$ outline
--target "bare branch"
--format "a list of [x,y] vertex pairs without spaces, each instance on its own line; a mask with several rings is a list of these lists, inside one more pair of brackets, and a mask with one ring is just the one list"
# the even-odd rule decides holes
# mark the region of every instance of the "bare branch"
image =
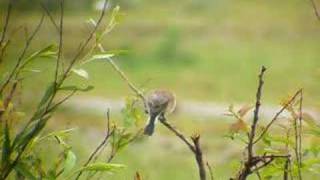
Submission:
[[[108,62],[110,63],[112,67],[120,76],[127,84],[129,87],[143,102],[145,110],[147,110],[146,100],[143,93],[132,83],[126,75],[113,60],[112,58],[108,58]],[[105,51],[101,44],[98,45],[98,46],[102,52],[106,52]]]
[[268,124],[264,129],[263,131],[254,142],[254,144],[258,142],[258,141],[262,139],[265,134],[269,129],[274,122],[275,122],[285,109],[287,109],[293,102],[300,93],[301,93],[302,89],[298,90],[290,100],[279,110]]
[[200,145],[200,135],[195,135],[191,137],[192,142],[193,144],[180,132],[168,122],[164,116],[160,116],[159,119],[161,123],[171,131],[187,145],[194,155],[196,160],[199,171],[200,180],[206,180],[206,174],[205,167],[203,159],[202,151]]
[[195,150],[194,154],[195,154],[196,159],[199,171],[200,179],[201,180],[206,180],[206,173],[204,164],[203,160],[202,151],[200,145],[200,135],[198,134],[194,135],[191,138],[194,144]]
[[57,31],[57,32],[61,31],[58,29],[60,29],[56,22],[55,22],[54,18],[47,7],[42,3],[41,2],[41,6],[47,15]]
[[262,65],[261,71],[259,75],[259,83],[256,95],[256,102],[255,106],[254,113],[253,121],[251,127],[251,131],[249,135],[248,150],[248,158],[250,162],[250,159],[253,155],[253,143],[255,136],[256,131],[256,127],[258,123],[259,117],[259,112],[261,103],[262,89],[264,83],[263,78],[264,74],[266,70],[267,69],[263,66]]
[[[108,130],[103,140],[96,148],[91,154],[88,159],[84,164],[83,167],[87,166],[96,156],[99,152],[106,144],[111,135],[114,134],[115,128],[114,128],[110,131],[109,132],[110,116],[109,114],[110,112],[108,108],[107,115],[107,125]],[[82,174],[84,172],[80,171],[75,179],[78,180]]]
[[179,133],[179,130],[174,127],[166,120],[161,120],[160,122],[171,131],[186,144],[193,153],[197,152],[196,151],[195,148],[187,139],[180,131]]
[[108,60],[109,62],[112,66],[115,71],[118,72],[121,77],[128,85],[131,89],[133,91],[141,98],[145,106],[146,109],[146,100],[143,94],[133,83],[129,81],[129,79],[125,74],[117,65],[113,60],[114,59],[109,58]]

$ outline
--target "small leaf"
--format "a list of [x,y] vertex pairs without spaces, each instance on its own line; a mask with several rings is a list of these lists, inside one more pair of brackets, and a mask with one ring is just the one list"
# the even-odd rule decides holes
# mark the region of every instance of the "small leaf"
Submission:
[[40,50],[35,52],[28,57],[26,59],[24,65],[23,63],[23,67],[25,66],[33,60],[40,57],[45,58],[55,58],[56,56],[56,50],[55,52],[56,46],[54,45],[50,45]]
[[38,73],[43,72],[41,70],[35,69],[24,69],[23,71],[27,72]]
[[141,124],[143,120],[143,113],[140,108],[136,107],[137,97],[131,96],[133,97],[126,97],[125,102],[125,107],[122,111],[124,117],[123,118],[124,126],[128,128],[129,127],[133,126],[131,125],[135,125],[137,126],[141,125]]
[[242,131],[244,132],[248,132],[248,125],[243,120],[239,119],[240,120],[236,120],[238,121],[236,122],[232,124],[231,123],[230,130],[232,133],[237,133]]
[[120,22],[121,19],[123,15],[120,13],[119,14],[120,10],[120,6],[116,6],[113,10],[112,14],[111,15],[111,19],[109,23],[109,27],[113,27]]
[[241,118],[245,116],[253,107],[252,105],[245,105],[241,107],[238,111],[238,113]]
[[86,92],[91,90],[94,89],[94,86],[88,86],[84,88],[79,87],[75,86],[65,86],[60,88],[59,89],[59,90],[72,91],[77,91]]
[[77,159],[75,154],[70,150],[67,151],[65,157],[66,155],[64,166],[64,172],[62,173],[66,174],[69,174],[74,166],[76,165],[76,161]]
[[109,59],[114,56],[114,54],[104,53],[102,54],[98,54],[94,55],[88,60],[82,63],[84,64],[97,60],[102,60]]
[[88,72],[83,69],[72,69],[72,72],[81,77],[85,79],[89,79],[89,75]]
[[[47,102],[53,94],[55,87],[55,83],[50,83],[50,84],[47,88],[44,95],[43,96],[38,106],[38,108],[41,108],[44,104],[48,103]],[[40,112],[40,109],[39,110]]]
[[100,162],[96,163],[90,164],[85,167],[84,167],[77,171],[79,172],[80,171],[97,171],[110,172],[116,170],[125,168],[125,166],[121,164],[105,163]]
[[97,25],[96,21],[94,19],[90,18],[88,21],[88,23],[89,23],[94,27],[98,26]]

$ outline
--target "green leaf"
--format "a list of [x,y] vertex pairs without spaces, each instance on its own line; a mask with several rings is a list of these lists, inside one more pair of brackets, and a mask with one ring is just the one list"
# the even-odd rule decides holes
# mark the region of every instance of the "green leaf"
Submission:
[[88,20],[88,23],[92,25],[94,27],[96,27],[97,24],[95,20],[91,18]]
[[64,172],[62,173],[66,174],[69,174],[74,166],[76,165],[76,162],[77,158],[75,154],[70,150],[67,151],[65,156],[66,156],[64,164]]
[[25,177],[26,179],[31,180],[37,180],[37,178],[30,172],[30,168],[25,165],[24,163],[20,162],[15,166],[14,170],[15,168],[15,171],[19,173]]
[[91,90],[94,89],[94,86],[88,86],[84,88],[79,87],[75,86],[65,86],[63,87],[62,87],[58,90],[73,91],[77,91],[86,92]]
[[34,138],[35,138],[44,127],[45,126],[47,121],[51,118],[51,114],[49,114],[39,119],[33,119],[32,122],[28,128],[27,128],[16,136],[13,143],[12,147],[16,150],[21,150],[19,149],[25,145],[25,144],[30,142]]
[[139,107],[137,105],[138,97],[132,96],[128,96],[130,97],[126,97],[125,102],[125,106],[123,110],[121,111],[123,115],[123,121],[124,125],[126,128],[131,127],[134,125],[137,126],[141,125],[143,122],[143,113]]
[[40,108],[45,104],[47,103],[50,98],[53,94],[55,89],[55,83],[53,82],[54,83],[50,83],[50,84],[47,88],[44,95],[41,100],[38,106],[38,108],[40,111],[39,107]]
[[101,53],[103,54],[98,54],[94,55],[88,60],[87,60],[84,62],[82,63],[84,64],[97,60],[103,60],[112,58],[114,55],[115,54],[105,53]]
[[22,66],[22,67],[26,66],[26,65],[34,60],[34,59],[42,57],[43,58],[55,58],[57,53],[55,49],[56,49],[56,46],[54,45],[50,45],[40,50],[35,52],[28,57],[26,58],[25,62]]
[[42,140],[47,139],[47,138],[56,136],[65,137],[71,133],[72,132],[76,130],[76,128],[72,128],[68,129],[62,130],[52,132],[46,135],[39,140]]
[[120,10],[120,6],[116,6],[113,10],[111,15],[111,19],[109,23],[109,27],[113,27],[120,22],[122,15],[120,12],[119,14]]
[[87,71],[83,69],[72,69],[72,72],[81,77],[85,79],[89,79],[89,75]]
[[98,163],[94,163],[87,165],[88,166],[82,168],[78,170],[78,172],[81,171],[97,171],[108,172],[112,172],[112,171],[125,168],[125,166],[121,164],[108,163],[96,162]]
[[238,115],[242,118],[254,107],[251,105],[245,105],[241,107],[238,111]]
[[1,160],[2,167],[4,167],[9,163],[10,159],[11,151],[10,138],[9,127],[6,121],[4,128],[4,137],[2,151],[2,162]]

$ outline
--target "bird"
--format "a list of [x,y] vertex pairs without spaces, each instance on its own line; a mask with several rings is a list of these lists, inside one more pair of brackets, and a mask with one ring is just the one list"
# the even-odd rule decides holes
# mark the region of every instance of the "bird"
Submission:
[[152,91],[147,95],[146,100],[147,112],[149,115],[148,124],[145,126],[144,130],[144,134],[150,136],[154,133],[155,125],[155,123],[157,119],[161,120],[165,119],[164,116],[171,113],[175,110],[176,104],[176,100],[175,95],[171,92],[167,90],[161,90],[157,89]]

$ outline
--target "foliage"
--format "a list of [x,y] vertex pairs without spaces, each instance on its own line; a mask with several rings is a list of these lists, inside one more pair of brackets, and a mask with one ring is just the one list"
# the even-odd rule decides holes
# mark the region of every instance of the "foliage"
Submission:
[[[102,26],[105,10],[108,1],[105,1],[105,6],[97,22],[95,22],[90,33],[84,43],[80,45],[80,49],[75,54],[71,61],[67,61],[62,57],[63,49],[64,31],[63,27],[64,11],[64,1],[62,0],[56,4],[60,12],[59,25],[52,18],[51,12],[45,9],[47,14],[57,29],[59,40],[56,44],[51,44],[29,54],[28,51],[45,20],[43,16],[34,30],[27,38],[21,54],[17,55],[16,65],[1,79],[0,93],[1,97],[0,102],[1,134],[1,167],[0,176],[2,180],[15,175],[18,179],[24,178],[31,179],[66,179],[73,178],[76,174],[80,175],[85,172],[114,172],[115,170],[124,168],[124,165],[111,163],[112,158],[107,162],[91,162],[91,159],[81,167],[77,169],[77,156],[68,143],[67,137],[75,129],[68,129],[45,134],[45,128],[48,122],[54,114],[58,107],[79,91],[84,92],[92,90],[94,86],[80,87],[69,83],[66,85],[65,81],[69,80],[70,76],[73,74],[87,81],[89,78],[89,73],[81,66],[89,61],[83,63],[83,59],[90,59],[92,60],[106,57],[107,55],[95,54],[95,50],[102,39],[118,22],[119,7],[115,7],[109,23],[101,30],[98,26]],[[26,116],[20,111],[22,104],[15,103],[19,101],[17,91],[19,86],[30,73],[39,72],[34,70],[31,71],[33,62],[45,58],[54,59],[56,64],[52,80],[44,91],[43,95],[38,104],[33,110],[33,114]],[[139,134],[133,137],[133,133],[127,133],[128,124],[123,128],[119,125],[114,125],[110,127],[108,114],[108,137],[112,136],[112,150],[111,154],[113,158],[119,150],[122,149],[135,139]],[[48,168],[43,162],[45,161],[37,152],[39,146],[53,140],[57,143],[55,151],[58,155]],[[11,37],[7,36],[6,29],[2,34],[1,44],[2,60],[8,47],[2,45],[7,44]],[[18,8],[15,3],[9,0],[8,5],[7,17],[10,17],[12,8]],[[128,122],[131,111],[132,106],[127,106],[124,111],[128,112],[125,117]],[[57,97],[58,92],[64,95],[62,99]],[[5,29],[9,27],[9,23],[5,23]],[[102,145],[106,145],[107,137]],[[98,42],[91,45],[91,41]],[[99,157],[94,153],[95,158]],[[100,49],[103,46],[99,44]]]

